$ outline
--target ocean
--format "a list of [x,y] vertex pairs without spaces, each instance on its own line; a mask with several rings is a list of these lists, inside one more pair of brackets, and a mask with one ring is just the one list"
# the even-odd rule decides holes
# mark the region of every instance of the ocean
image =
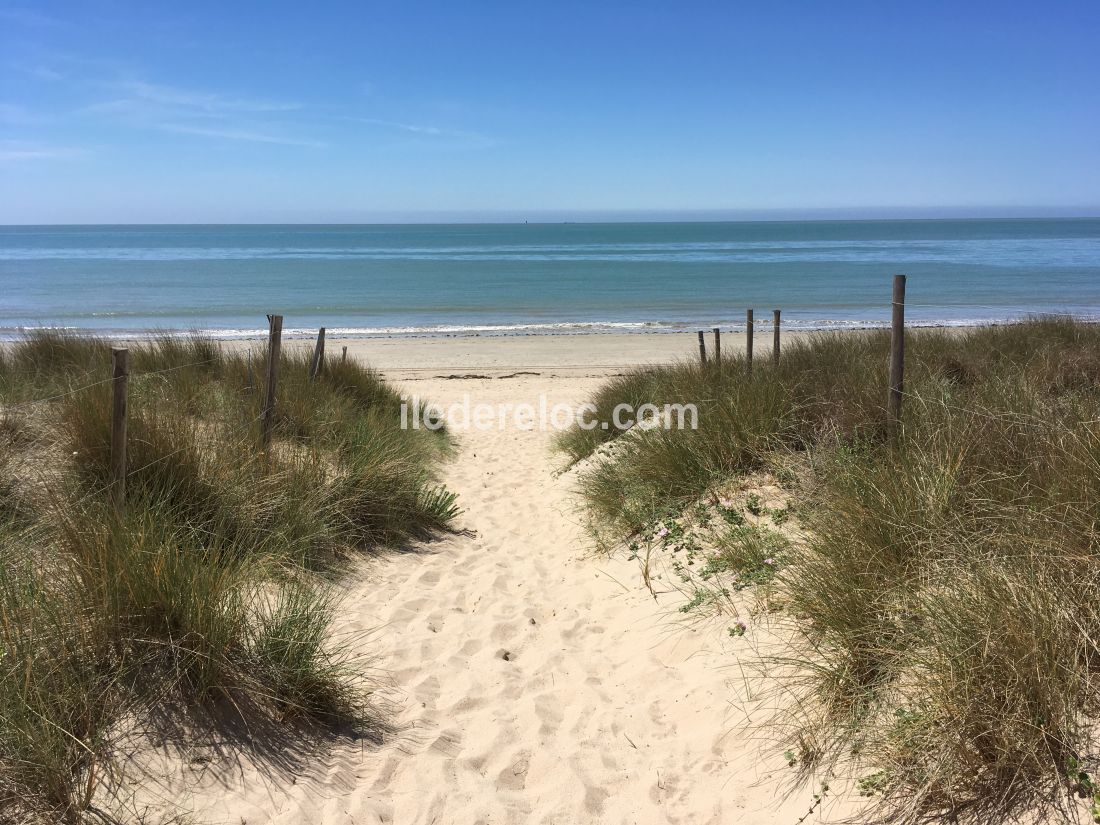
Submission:
[[560,224],[133,226],[0,227],[0,336],[9,338],[28,328],[53,326],[120,336],[153,330],[201,330],[221,338],[248,338],[266,333],[266,313],[283,313],[286,334],[305,335],[324,325],[332,335],[562,334],[593,331],[671,331],[716,326],[743,328],[745,308],[754,307],[759,320],[780,307],[786,327],[805,329],[871,327],[889,323],[892,274],[908,274],[906,320],[913,325],[944,326],[1000,322],[1040,312],[1100,316],[1100,219],[1017,219],[682,223],[564,223]]

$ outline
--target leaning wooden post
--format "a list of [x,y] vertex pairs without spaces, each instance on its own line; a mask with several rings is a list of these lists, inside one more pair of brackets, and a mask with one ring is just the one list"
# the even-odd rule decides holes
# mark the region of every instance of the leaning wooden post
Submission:
[[708,360],[706,352],[705,337],[704,331],[700,330],[698,332],[698,341],[700,357],[702,365],[706,365]]
[[721,350],[720,327],[713,327],[714,349],[714,358],[716,363],[721,362]]
[[906,275],[895,275],[893,279],[892,316],[888,405],[887,410],[887,430],[889,439],[893,442],[897,439],[901,426],[901,416],[903,392],[904,364],[904,308]]
[[324,362],[325,340],[325,327],[320,327],[311,362],[309,377],[309,381],[314,381],[323,370]]
[[121,510],[125,504],[126,492],[127,462],[126,456],[128,399],[128,348],[112,348],[113,375],[112,373],[113,390],[112,419],[110,451],[111,483],[111,498],[117,510]]
[[342,346],[341,363],[342,364],[346,363],[347,357],[347,345]]
[[262,450],[266,453],[270,448],[274,423],[274,417],[276,398],[276,389],[281,348],[281,336],[283,319],[282,315],[269,315],[268,365],[265,400],[262,415]]
[[751,373],[753,365],[753,338],[754,330],[753,309],[749,308],[746,312],[746,359],[747,371]]
[[781,347],[781,309],[773,309],[773,358],[775,363],[779,363]]

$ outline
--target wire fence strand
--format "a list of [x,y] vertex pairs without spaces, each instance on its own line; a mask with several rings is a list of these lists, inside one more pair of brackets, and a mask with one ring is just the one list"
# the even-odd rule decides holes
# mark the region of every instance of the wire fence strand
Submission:
[[[234,435],[224,440],[221,446],[239,447],[249,434],[247,430],[259,422],[263,416],[262,412],[255,417],[238,424],[229,431]],[[132,477],[144,471],[191,449],[193,445],[189,444],[157,458],[139,467],[127,471],[124,479],[128,481]],[[117,484],[119,480],[112,480],[87,492],[78,498],[70,502],[65,502],[69,506],[80,506],[91,499],[107,493]]]
[[[42,404],[61,399],[114,381],[115,377],[110,377],[69,390],[65,392],[41,398],[33,399],[2,405],[2,409],[7,410],[38,404]],[[129,372],[129,378],[151,377],[172,372],[191,367],[212,363],[217,359],[212,358],[157,370],[141,372]]]

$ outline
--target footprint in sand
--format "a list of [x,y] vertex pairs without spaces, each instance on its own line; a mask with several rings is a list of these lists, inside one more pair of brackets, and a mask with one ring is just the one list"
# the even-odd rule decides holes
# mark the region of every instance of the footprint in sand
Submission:
[[498,774],[496,782],[498,789],[503,790],[516,791],[521,790],[526,786],[530,755],[530,751],[520,751],[508,757],[512,762]]
[[550,736],[556,733],[562,723],[564,716],[559,696],[548,693],[537,697],[535,701],[535,712],[540,722],[539,731],[540,736]]

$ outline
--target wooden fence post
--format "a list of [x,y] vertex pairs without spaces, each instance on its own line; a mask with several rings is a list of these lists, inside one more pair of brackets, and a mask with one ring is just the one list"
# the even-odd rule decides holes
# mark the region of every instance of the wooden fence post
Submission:
[[721,350],[720,327],[713,327],[714,347],[714,358],[716,363],[721,361]]
[[773,358],[775,363],[778,364],[780,358],[781,346],[781,309],[773,309]]
[[342,364],[346,363],[347,357],[347,345],[342,346],[341,363]]
[[325,327],[320,327],[313,354],[310,367],[309,380],[313,382],[323,370],[324,363],[325,343]]
[[266,453],[270,448],[274,423],[274,417],[276,398],[276,389],[281,348],[281,338],[283,315],[269,315],[268,366],[265,399],[262,414],[262,438],[261,442],[262,450]]
[[704,331],[700,330],[698,332],[698,341],[701,364],[705,366],[708,362],[706,350]]
[[116,509],[121,510],[125,504],[126,492],[127,462],[126,452],[127,442],[128,386],[129,367],[128,362],[128,348],[112,348],[113,371],[112,375],[113,389],[112,420],[110,448],[111,483],[111,498]]
[[892,442],[896,440],[900,432],[904,376],[904,310],[906,275],[895,275],[893,279],[892,315],[888,402],[887,413],[887,427],[888,437]]
[[751,374],[753,366],[753,338],[754,330],[753,309],[749,308],[746,312],[746,359],[747,371]]

